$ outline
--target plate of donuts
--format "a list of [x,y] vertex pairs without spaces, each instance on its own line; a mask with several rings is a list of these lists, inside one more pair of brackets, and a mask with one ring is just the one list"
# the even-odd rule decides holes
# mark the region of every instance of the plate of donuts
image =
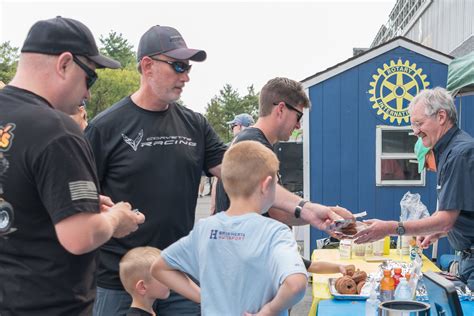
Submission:
[[358,270],[352,275],[347,275],[337,278],[329,278],[329,288],[331,295],[333,295],[335,299],[358,300],[366,300],[370,295],[364,295],[367,291],[363,290],[365,283],[367,279],[367,274],[363,271]]

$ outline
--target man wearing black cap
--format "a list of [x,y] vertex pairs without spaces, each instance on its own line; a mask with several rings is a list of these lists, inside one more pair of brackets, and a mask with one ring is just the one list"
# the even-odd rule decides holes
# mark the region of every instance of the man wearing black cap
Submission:
[[8,235],[0,238],[0,315],[91,315],[95,294],[95,276],[98,252],[94,250],[112,237],[123,237],[136,230],[139,224],[144,222],[143,214],[132,212],[130,204],[121,202],[114,205],[107,197],[100,197],[97,190],[98,184],[92,153],[78,126],[67,114],[74,114],[81,101],[90,97],[89,88],[97,78],[94,68],[118,68],[120,63],[100,55],[90,30],[83,24],[75,20],[58,17],[53,19],[40,21],[32,26],[24,43],[15,77],[0,93],[0,151],[7,162],[2,161],[2,173],[0,179],[0,198],[10,203],[14,209],[13,228]]
[[[190,61],[205,61],[206,51],[188,48],[180,33],[175,28],[164,26],[153,26],[141,37],[138,48],[138,67],[141,77],[139,90],[115,104],[92,120],[86,130],[86,135],[92,146],[96,160],[102,192],[116,200],[128,200],[146,215],[147,223],[127,239],[112,239],[101,248],[97,298],[93,315],[119,315],[126,312],[131,302],[130,296],[125,292],[119,278],[119,260],[129,249],[139,246],[152,246],[162,249],[189,233],[194,224],[198,188],[202,170],[215,175],[220,175],[220,164],[226,147],[202,115],[176,103],[189,79]],[[159,301],[155,307],[158,315],[196,315],[200,313],[198,305],[172,293],[167,301]]]

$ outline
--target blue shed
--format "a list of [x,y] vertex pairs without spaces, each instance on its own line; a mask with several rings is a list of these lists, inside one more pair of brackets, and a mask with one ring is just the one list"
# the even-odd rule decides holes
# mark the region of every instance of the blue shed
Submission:
[[[400,215],[400,200],[407,191],[420,194],[422,200],[431,214],[436,208],[436,174],[431,172],[418,173],[416,156],[412,150],[417,138],[412,133],[407,107],[412,98],[422,89],[446,85],[448,65],[453,57],[402,37],[397,37],[383,44],[307,78],[302,81],[312,102],[312,109],[305,115],[304,128],[304,192],[307,199],[326,205],[341,205],[354,212],[367,211],[368,217],[389,220],[398,220]],[[460,126],[474,136],[474,97],[463,97],[460,112]],[[328,236],[324,233],[311,227],[305,234],[305,255],[309,256],[310,250],[316,249],[316,240]],[[439,243],[438,254],[452,252],[445,238]]]

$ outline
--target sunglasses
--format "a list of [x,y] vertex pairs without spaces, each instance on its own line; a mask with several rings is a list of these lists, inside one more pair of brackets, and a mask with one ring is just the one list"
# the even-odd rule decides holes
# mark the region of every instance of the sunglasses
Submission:
[[73,55],[73,60],[86,74],[86,86],[88,90],[89,90],[96,81],[98,79],[98,75],[97,74],[94,70],[90,68],[84,63],[80,61],[77,57]]
[[154,58],[151,56],[147,56],[151,59],[155,61],[158,61],[166,63],[172,67],[175,72],[181,74],[187,72],[189,73],[190,69],[191,69],[192,65],[186,63],[181,61],[170,61]]
[[[295,111],[297,114],[297,122],[299,123],[301,119],[302,118],[304,113],[296,108],[296,107],[290,104],[283,101],[280,102],[283,102],[286,107],[291,110]],[[273,103],[274,106],[278,105],[280,103],[275,103],[277,102]]]

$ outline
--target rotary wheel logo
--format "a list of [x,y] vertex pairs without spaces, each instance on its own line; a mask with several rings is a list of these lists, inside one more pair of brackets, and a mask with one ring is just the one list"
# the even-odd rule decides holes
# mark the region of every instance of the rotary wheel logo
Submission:
[[379,68],[377,70],[378,74],[372,76],[374,81],[370,82],[371,89],[368,91],[371,95],[370,101],[373,102],[372,108],[377,109],[377,115],[383,115],[384,120],[389,119],[391,124],[396,120],[399,126],[403,121],[409,123],[408,105],[415,95],[421,90],[425,89],[429,86],[429,82],[425,81],[427,76],[422,74],[422,68],[417,68],[414,62],[411,66],[408,60],[404,63],[399,59],[397,63],[391,60],[390,65],[384,64],[383,69]]

